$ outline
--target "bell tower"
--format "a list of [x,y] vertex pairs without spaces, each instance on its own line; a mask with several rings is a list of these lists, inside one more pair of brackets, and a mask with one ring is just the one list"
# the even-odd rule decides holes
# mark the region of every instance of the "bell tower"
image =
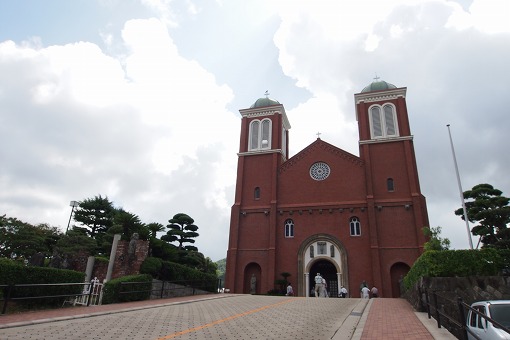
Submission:
[[235,200],[231,213],[229,244],[227,255],[227,265],[225,286],[236,292],[251,293],[250,280],[254,275],[259,283],[256,287],[256,293],[266,292],[273,287],[266,286],[268,281],[273,283],[275,274],[275,253],[276,241],[275,237],[278,176],[278,170],[280,166],[288,157],[288,132],[290,125],[283,105],[277,101],[269,98],[266,91],[266,97],[260,98],[249,108],[240,110],[241,119],[240,149],[239,147]]
[[[398,88],[394,85],[377,79],[360,92],[355,94],[356,110],[359,132],[359,146],[360,158],[365,162],[366,194],[370,224],[370,244],[372,255],[374,277],[382,277],[383,281],[391,280],[397,288],[400,275],[410,269],[398,264],[398,258],[391,253],[396,249],[401,249],[401,256],[405,251],[410,256],[418,257],[422,252],[425,239],[421,228],[429,225],[425,199],[420,190],[417,167],[406,102],[406,87]],[[390,270],[391,278],[381,271],[381,266],[376,264],[395,263]],[[393,292],[393,296],[399,296],[398,292]]]

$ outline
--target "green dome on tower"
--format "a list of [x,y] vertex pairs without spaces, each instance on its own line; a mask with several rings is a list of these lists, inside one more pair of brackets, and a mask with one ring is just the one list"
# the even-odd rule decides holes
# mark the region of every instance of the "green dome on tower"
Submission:
[[380,80],[376,76],[376,80],[364,88],[361,92],[362,93],[370,92],[387,90],[396,88],[396,86],[392,84],[382,80]]
[[276,100],[269,98],[269,94],[266,90],[266,97],[263,97],[256,100],[255,103],[250,106],[250,108],[256,108],[269,106],[280,105],[280,103]]

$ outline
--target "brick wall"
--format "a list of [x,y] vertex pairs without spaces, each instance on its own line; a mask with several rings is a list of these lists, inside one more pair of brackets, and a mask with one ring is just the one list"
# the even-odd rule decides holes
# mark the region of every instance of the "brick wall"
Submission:
[[[128,275],[132,275],[139,274],[141,265],[148,255],[149,241],[140,240],[136,240],[136,245],[134,254],[129,254],[129,243],[131,242],[122,240],[118,243],[112,275],[112,279]],[[106,277],[108,266],[108,261],[99,261],[95,260],[92,277],[97,277],[102,282]],[[85,272],[85,267],[84,267],[79,270]],[[85,258],[85,264],[86,266],[86,255]]]

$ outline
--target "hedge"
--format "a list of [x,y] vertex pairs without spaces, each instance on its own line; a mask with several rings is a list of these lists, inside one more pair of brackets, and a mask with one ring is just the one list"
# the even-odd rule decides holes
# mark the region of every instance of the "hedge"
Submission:
[[[150,298],[150,292],[152,288],[152,277],[147,274],[141,274],[137,275],[130,275],[110,280],[104,286],[102,304],[108,304],[120,302],[137,301],[146,300]],[[130,282],[134,284],[122,285],[120,283],[125,283]]]
[[188,285],[197,286],[201,289],[212,292],[216,292],[218,279],[215,274],[208,274],[181,264],[162,260],[158,258],[149,257],[142,263],[140,272],[152,275],[152,277],[165,281],[170,281],[174,282],[181,281],[183,285]]
[[162,261],[160,258],[152,257],[147,257],[142,263],[140,269],[140,273],[143,274],[148,274],[155,278],[158,278],[159,276],[160,271],[162,267]]
[[[71,283],[84,283],[85,273],[69,270],[52,268],[28,266],[20,265],[12,260],[0,260],[0,285],[33,284]],[[14,298],[44,296],[64,295],[81,294],[83,287],[82,285],[72,285],[68,286],[53,286],[31,287],[15,287],[9,297]],[[24,304],[42,304],[41,299],[33,300],[18,300]],[[54,303],[58,303],[61,299],[53,300]]]
[[506,269],[510,268],[510,250],[500,250],[492,248],[484,248],[480,250],[457,250],[435,251],[428,251],[422,254],[417,260],[404,279],[404,285],[405,289],[409,289],[422,277],[445,277],[486,276],[500,275]]

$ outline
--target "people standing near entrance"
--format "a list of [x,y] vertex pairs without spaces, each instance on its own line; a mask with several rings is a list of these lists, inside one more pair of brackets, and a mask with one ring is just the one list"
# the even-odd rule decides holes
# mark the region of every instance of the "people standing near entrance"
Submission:
[[374,285],[373,288],[371,290],[372,298],[376,298],[379,297],[378,290]]
[[340,293],[340,297],[342,298],[346,298],[347,296],[347,292],[348,294],[347,289],[343,286],[341,286]]
[[362,288],[361,293],[361,298],[365,299],[369,299],[370,289],[366,286]]
[[320,274],[321,273],[317,273],[314,279],[315,283],[315,297],[319,297],[320,293],[322,292],[323,286],[322,280],[323,280]]
[[362,290],[363,292],[363,288],[366,288],[364,287],[368,288],[368,286],[365,280],[363,280],[360,286],[360,296],[363,297]]
[[290,282],[289,282],[287,287],[287,291],[286,295],[288,296],[292,296],[294,295],[293,290],[293,289]]
[[321,297],[329,297],[329,295],[327,289],[327,283],[325,279],[323,278],[322,277],[322,281],[323,287],[322,288]]

